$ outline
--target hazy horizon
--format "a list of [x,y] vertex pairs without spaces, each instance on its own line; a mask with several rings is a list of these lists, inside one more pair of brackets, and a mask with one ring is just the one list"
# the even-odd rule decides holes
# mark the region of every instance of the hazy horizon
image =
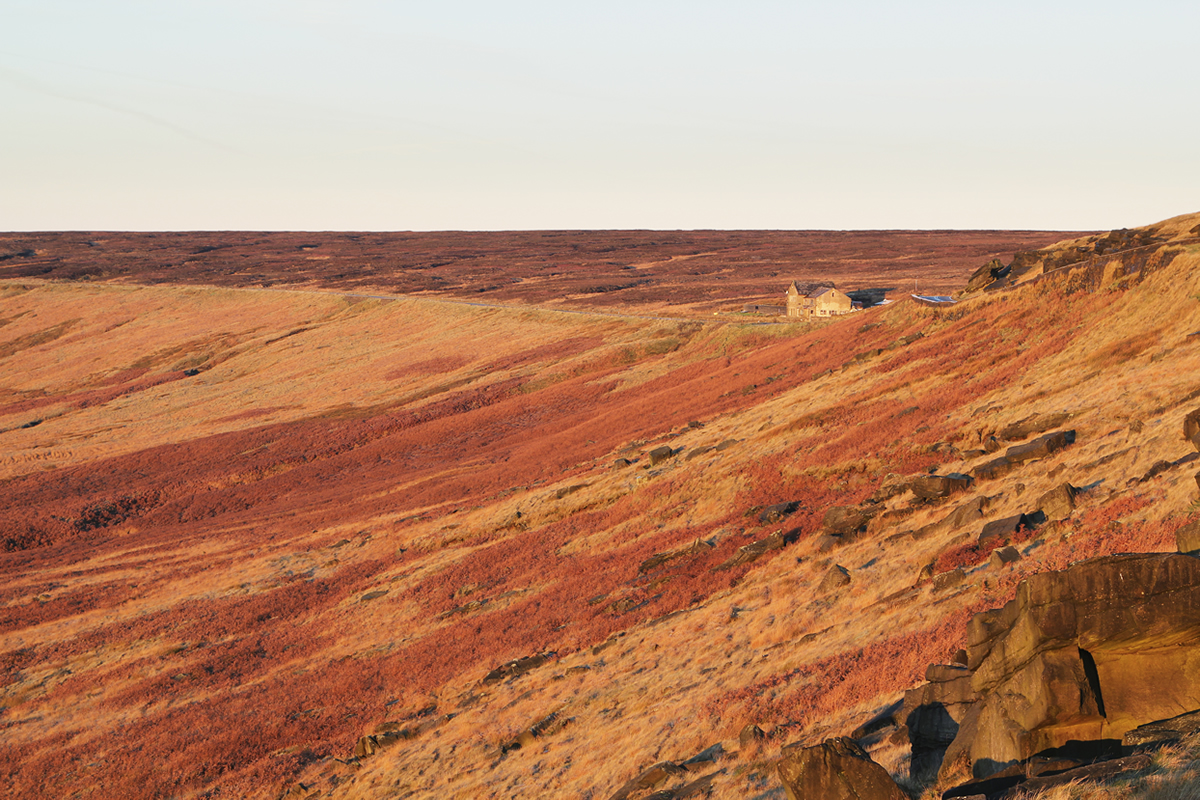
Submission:
[[862,0],[833,9],[812,3],[620,3],[576,8],[528,1],[501,8],[468,1],[431,6],[372,2],[183,2],[166,6],[127,0],[97,6],[65,0],[6,3],[6,43],[0,47],[0,97],[7,111],[0,129],[0,230],[292,230],[302,231],[573,230],[1098,230],[1139,225],[1195,210],[1200,163],[1191,135],[1200,117],[1194,98],[1200,72],[1189,52],[1200,6],[1160,1],[1137,9],[1114,3],[1019,3],[981,9],[924,0],[901,7]]

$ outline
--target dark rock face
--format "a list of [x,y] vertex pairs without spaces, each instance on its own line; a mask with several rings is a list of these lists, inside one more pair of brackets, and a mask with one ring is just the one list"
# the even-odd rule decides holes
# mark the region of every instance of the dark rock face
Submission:
[[922,476],[911,481],[910,487],[916,497],[927,500],[938,499],[948,496],[953,493],[964,490],[970,487],[973,479],[968,476],[956,473],[951,473],[947,475],[936,475]]
[[1082,562],[1064,571],[1032,575],[1017,587],[1016,597],[1002,608],[975,615],[968,627],[968,678],[934,681],[911,691],[906,699],[914,748],[914,769],[936,760],[935,750],[949,733],[949,722],[939,730],[922,720],[943,710],[959,727],[943,758],[964,754],[977,777],[988,777],[1041,752],[1074,741],[1117,740],[1140,725],[1175,716],[1182,709],[1200,709],[1200,599],[1200,557],[1159,553],[1109,556]]
[[907,800],[907,796],[897,785],[885,769],[873,761],[861,747],[850,738],[834,738],[815,746],[804,748],[788,747],[784,749],[784,756],[777,766],[789,800]]
[[931,665],[926,672],[927,683],[906,693],[902,715],[907,727],[911,748],[910,774],[915,781],[928,781],[937,776],[947,749],[953,743],[972,708],[976,697],[970,685],[971,674],[964,665]]

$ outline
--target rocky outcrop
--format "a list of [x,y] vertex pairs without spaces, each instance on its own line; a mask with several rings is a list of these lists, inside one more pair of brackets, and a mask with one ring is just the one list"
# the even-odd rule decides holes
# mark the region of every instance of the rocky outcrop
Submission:
[[786,746],[777,768],[789,800],[908,800],[906,796],[884,768],[878,764],[853,740],[846,738],[835,738],[811,747]]
[[1009,274],[1010,267],[1002,264],[1000,260],[995,258],[975,271],[969,279],[964,289],[964,293],[972,293],[986,288]]
[[943,673],[930,673],[928,683],[911,691],[906,699],[915,773],[929,771],[954,724],[958,727],[942,755],[948,764],[957,754],[968,760],[976,777],[987,777],[1036,754],[1071,742],[1118,739],[1142,725],[1200,707],[1200,557],[1162,553],[1110,556],[1079,563],[1064,571],[1032,575],[1018,586],[1015,598],[1002,608],[975,615],[968,627],[968,672],[939,680]]
[[910,774],[915,781],[928,782],[937,776],[947,750],[955,741],[977,698],[971,686],[971,674],[965,665],[930,665],[926,672],[926,683],[906,693],[901,717],[906,724],[911,744]]

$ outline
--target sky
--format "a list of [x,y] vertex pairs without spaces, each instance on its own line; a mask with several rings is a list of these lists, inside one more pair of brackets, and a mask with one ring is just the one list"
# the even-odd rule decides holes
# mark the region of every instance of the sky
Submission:
[[228,230],[765,229],[1015,229],[1096,230],[1141,225],[1200,209],[1200,4],[1192,0],[991,2],[609,0],[605,2],[437,0],[0,0],[0,230]]

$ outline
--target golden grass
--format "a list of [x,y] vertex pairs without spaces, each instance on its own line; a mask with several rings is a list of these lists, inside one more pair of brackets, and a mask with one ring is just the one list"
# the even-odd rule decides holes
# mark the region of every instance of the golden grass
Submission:
[[[83,406],[62,401],[1,415],[0,469],[6,478],[265,425],[429,408],[454,391],[522,379],[529,398],[582,384],[603,384],[608,395],[651,391],[649,403],[670,404],[670,379],[694,368],[720,375],[728,404],[693,428],[664,414],[658,430],[636,432],[557,471],[457,502],[403,503],[429,482],[470,479],[479,472],[469,460],[375,484],[336,502],[364,502],[361,516],[302,505],[287,520],[217,520],[204,538],[145,550],[138,521],[127,522],[115,544],[69,565],[33,567],[11,578],[6,606],[16,609],[108,583],[139,584],[128,600],[0,633],[0,653],[56,645],[105,625],[130,624],[193,599],[260,596],[301,576],[332,580],[360,567],[365,577],[342,585],[334,602],[297,613],[295,627],[336,633],[246,679],[246,686],[266,686],[283,675],[341,663],[361,666],[448,631],[465,618],[484,626],[563,587],[549,570],[507,579],[473,579],[466,566],[541,535],[564,562],[607,553],[637,553],[611,562],[610,598],[653,594],[635,566],[646,555],[712,537],[727,549],[799,525],[802,540],[658,621],[633,614],[604,622],[625,633],[602,650],[577,620],[555,618],[558,658],[525,676],[484,688],[478,681],[503,658],[529,654],[489,652],[439,685],[370,698],[352,710],[323,708],[321,714],[347,714],[337,748],[319,753],[297,776],[336,796],[603,797],[658,760],[682,760],[719,741],[730,751],[712,797],[737,797],[777,790],[769,765],[781,745],[847,732],[904,688],[895,680],[845,691],[845,702],[816,717],[790,715],[788,701],[826,679],[812,668],[904,634],[935,629],[964,608],[1004,602],[1020,575],[1063,562],[1111,532],[1068,523],[1025,545],[1026,559],[1004,572],[975,566],[961,587],[937,595],[928,587],[909,593],[920,567],[975,529],[967,528],[919,540],[885,538],[936,521],[974,494],[994,496],[993,518],[1027,510],[1040,494],[1063,481],[1096,486],[1081,497],[1075,521],[1134,497],[1154,500],[1105,525],[1171,522],[1189,513],[1196,493],[1189,469],[1170,471],[1146,484],[1129,485],[1154,463],[1186,454],[1178,425],[1200,364],[1200,347],[1190,335],[1200,291],[1200,257],[1183,254],[1172,268],[1112,296],[1058,296],[1047,283],[969,303],[957,317],[903,304],[818,328],[718,326],[403,301],[354,303],[326,294],[43,284],[0,293],[0,347],[77,319],[68,333],[9,355],[0,394],[6,403],[89,391],[126,371],[209,367],[198,375]],[[28,670],[0,690],[19,742],[100,739],[175,700],[113,703],[124,687],[182,670],[179,640],[130,636]],[[1078,444],[1013,476],[912,514],[847,547],[819,553],[812,535],[827,504],[857,502],[872,492],[896,464],[966,471],[975,463],[931,447],[942,440],[967,450],[988,433],[1031,414],[1071,410]],[[453,720],[351,766],[344,765],[355,736],[432,701]],[[560,731],[501,757],[498,748],[553,710],[574,720]],[[794,497],[816,505],[777,525],[761,526],[745,507]],[[927,339],[819,377],[808,377],[920,328]],[[953,404],[945,396],[1023,358],[1020,370]],[[909,406],[924,414],[922,426],[894,438],[878,433],[876,415],[900,425]],[[823,598],[814,590],[833,563],[851,570],[851,586]],[[768,742],[737,754],[736,734],[751,721],[769,732]],[[683,452],[652,470],[644,469],[648,450],[664,442]],[[259,475],[234,473],[208,478],[215,489],[260,480]],[[633,430],[616,406],[601,413],[612,430]],[[727,439],[741,444],[691,460],[687,453]],[[1056,304],[1032,331],[1022,320],[1040,304]],[[1146,792],[1191,784],[1146,778]],[[892,770],[903,769],[903,752],[878,753]],[[488,602],[478,610],[444,613],[473,599]],[[263,784],[246,794],[275,795],[283,786]],[[613,469],[617,456],[642,458],[633,467]],[[689,580],[678,564],[660,577]],[[909,501],[897,496],[884,507],[899,512]],[[301,741],[278,741],[278,751],[307,746]],[[204,688],[189,703],[225,691]],[[884,323],[862,334],[864,318]],[[546,348],[576,338],[580,347]],[[15,427],[43,414],[40,426]]]

